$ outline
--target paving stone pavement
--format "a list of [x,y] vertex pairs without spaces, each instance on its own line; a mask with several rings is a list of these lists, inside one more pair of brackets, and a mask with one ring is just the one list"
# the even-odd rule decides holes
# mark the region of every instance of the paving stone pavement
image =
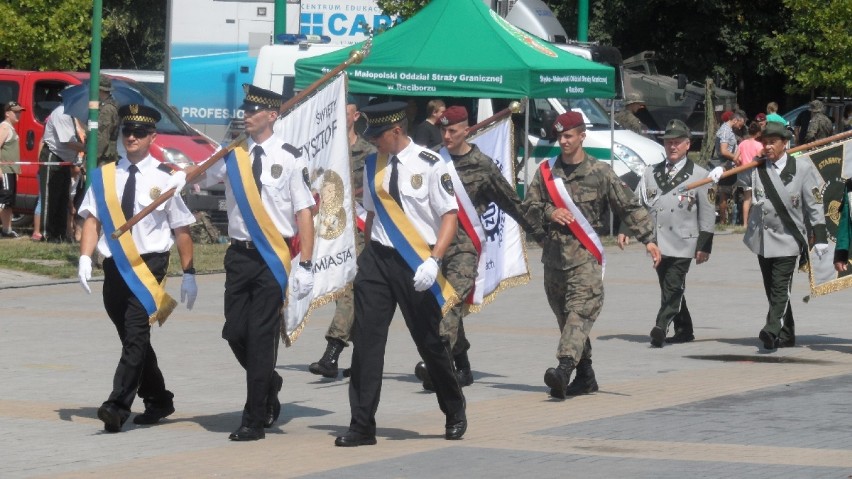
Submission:
[[[793,291],[798,347],[765,353],[756,337],[765,318],[766,304],[757,263],[736,234],[717,236],[709,263],[693,267],[687,279],[687,295],[696,326],[696,342],[653,349],[647,343],[660,298],[657,280],[641,245],[608,249],[605,308],[592,331],[595,369],[602,390],[596,394],[562,401],[549,398],[542,378],[545,369],[556,364],[557,326],[544,297],[539,249],[528,250],[533,278],[528,285],[507,290],[482,312],[466,319],[475,383],[465,389],[470,429],[461,442],[443,440],[443,419],[433,394],[424,392],[412,373],[418,355],[400,316],[393,322],[387,349],[383,395],[378,414],[378,446],[335,449],[332,440],[349,426],[347,379],[326,380],[307,373],[307,365],[319,358],[325,347],[324,333],[333,312],[331,305],[315,311],[300,339],[290,348],[280,348],[277,370],[284,378],[281,419],[262,442],[232,443],[226,436],[238,426],[245,392],[244,375],[221,336],[224,275],[200,275],[200,296],[192,312],[180,307],[162,328],[154,327],[152,338],[168,387],[175,393],[176,413],[157,426],[136,426],[129,422],[120,434],[105,433],[95,411],[108,394],[121,346],[101,304],[102,283],[94,283],[91,297],[76,284],[0,273],[0,478],[37,477],[518,477],[743,478],[852,478],[852,334],[848,322],[852,290],[801,302],[807,291],[807,276],[796,274]],[[177,298],[180,281],[172,278],[166,288]],[[341,363],[348,366],[351,348],[342,353]]]

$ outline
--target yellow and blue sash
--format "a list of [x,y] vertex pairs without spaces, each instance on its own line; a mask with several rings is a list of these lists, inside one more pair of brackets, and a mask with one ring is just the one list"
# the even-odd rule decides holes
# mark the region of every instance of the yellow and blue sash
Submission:
[[[431,248],[408,218],[403,210],[382,186],[389,157],[385,154],[375,154],[367,157],[365,163],[365,172],[367,176],[369,189],[376,212],[386,232],[394,247],[414,272],[426,260],[431,256]],[[459,297],[447,280],[439,270],[438,277],[430,289],[443,313],[446,314],[453,306],[459,302]]]
[[243,142],[225,157],[227,175],[229,180],[234,197],[253,243],[281,287],[282,298],[286,298],[287,286],[291,263],[291,258],[289,248],[285,240],[264,208],[260,195],[253,177],[247,144]]
[[117,225],[123,224],[130,218],[125,218],[117,192],[115,180],[116,172],[116,163],[109,163],[91,172],[91,185],[99,214],[99,218],[113,259],[119,272],[133,294],[142,304],[149,316],[149,323],[159,322],[161,326],[178,304],[165,291],[164,286],[166,279],[159,283],[140,255],[132,237],[132,233],[123,235],[116,239],[111,236]]

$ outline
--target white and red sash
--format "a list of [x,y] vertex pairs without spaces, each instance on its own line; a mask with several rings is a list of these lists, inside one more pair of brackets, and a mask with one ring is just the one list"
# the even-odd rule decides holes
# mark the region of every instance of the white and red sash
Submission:
[[567,209],[576,219],[568,225],[569,228],[582,245],[593,255],[602,267],[602,277],[605,270],[606,259],[603,246],[601,240],[588,221],[572,200],[563,182],[555,179],[552,173],[552,168],[556,161],[560,161],[558,156],[541,163],[540,168],[544,183],[555,207]]
[[[451,157],[445,146],[439,152],[447,166],[453,185],[458,205],[458,222],[470,238],[477,253],[479,264],[482,268],[477,268],[481,271],[484,267],[485,259],[482,253],[482,247],[486,240],[485,231],[480,218],[455,168]],[[477,292],[475,287],[464,301],[468,304],[482,304],[483,295],[481,291]]]

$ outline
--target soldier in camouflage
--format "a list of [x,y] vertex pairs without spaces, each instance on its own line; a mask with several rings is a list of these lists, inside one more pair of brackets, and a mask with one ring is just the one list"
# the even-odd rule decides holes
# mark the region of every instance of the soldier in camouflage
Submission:
[[[523,213],[523,205],[515,190],[502,174],[498,166],[474,144],[468,143],[466,139],[469,130],[468,113],[464,106],[450,106],[439,119],[442,131],[443,148],[438,151],[444,160],[451,163],[474,207],[478,218],[482,216],[492,203],[518,222],[519,225],[541,242],[543,234],[541,226],[535,227]],[[469,235],[460,222],[456,236],[443,258],[442,272],[460,298],[467,298],[472,292],[477,275],[479,256]],[[466,338],[462,319],[467,313],[463,302],[451,309],[441,320],[439,333],[452,352],[460,386],[468,386],[474,382],[467,352],[471,345]],[[424,389],[433,390],[424,362],[419,362],[415,368],[415,374],[423,383]]]
[[[541,165],[531,183],[524,203],[533,223],[539,222],[544,225],[546,235],[543,242],[544,284],[548,301],[557,318],[562,337],[557,351],[558,367],[546,370],[544,380],[554,398],[594,392],[598,387],[591,365],[591,347],[589,333],[603,305],[602,262],[581,242],[581,238],[597,238],[596,232],[602,229],[603,214],[607,207],[623,221],[638,240],[645,244],[656,268],[661,258],[659,249],[653,241],[653,230],[649,215],[630,190],[615,174],[609,166],[587,155],[581,147],[585,136],[585,124],[581,114],[572,111],[560,115],[554,123],[561,151],[561,155]],[[594,231],[582,228],[584,218],[577,218],[566,208],[556,206],[556,200],[548,191],[560,189],[561,184],[576,207]],[[547,182],[542,170],[550,164],[553,180]],[[569,387],[570,376],[576,367],[578,374]],[[576,234],[571,228],[574,222],[581,228]],[[560,195],[560,204],[564,201]]]
[[111,94],[112,90],[112,82],[110,76],[100,75],[99,92],[100,104],[98,118],[97,155],[97,166],[117,161],[118,157],[117,148],[117,142],[119,127],[118,107],[114,99]]
[[[338,374],[338,362],[339,356],[350,340],[354,319],[354,306],[353,291],[349,287],[336,302],[335,314],[326,334],[327,348],[320,360],[310,365],[308,369],[311,373],[329,378],[336,378]],[[375,147],[355,132],[355,124],[360,116],[355,99],[351,96],[347,100],[346,111],[348,138],[350,147],[350,161],[353,199],[357,210],[362,210],[363,192],[363,179],[365,158],[376,151]],[[361,253],[364,247],[363,224],[356,221],[355,241],[356,245],[356,255]]]
[[624,101],[624,108],[615,114],[614,119],[621,126],[638,134],[644,134],[647,128],[636,115],[638,111],[645,107],[645,103],[638,93],[630,93]]
[[819,100],[814,100],[809,103],[809,108],[811,116],[804,139],[805,143],[813,142],[833,135],[833,125],[830,119],[824,113],[824,104]]

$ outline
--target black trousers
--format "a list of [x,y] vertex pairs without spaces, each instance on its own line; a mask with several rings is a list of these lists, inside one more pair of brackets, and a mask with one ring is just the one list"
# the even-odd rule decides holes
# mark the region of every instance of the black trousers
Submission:
[[[113,404],[125,420],[130,413],[132,404],[137,394],[142,398],[146,407],[160,407],[164,408],[172,406],[173,394],[166,389],[162,373],[158,366],[157,357],[150,343],[150,326],[148,320],[148,314],[141,303],[131,291],[120,274],[113,259],[108,257],[103,263],[105,277],[103,291],[103,300],[106,311],[115,326],[122,343],[121,358],[115,372],[112,391],[108,399],[104,404]],[[141,255],[143,259],[157,280],[161,282],[166,273],[170,254],[166,252]]]
[[682,258],[663,256],[660,263],[656,269],[661,290],[661,305],[656,320],[656,325],[666,331],[673,321],[675,333],[693,334],[693,323],[685,299],[685,280],[692,261],[692,258]]
[[766,323],[763,329],[784,341],[795,339],[795,324],[791,307],[790,298],[793,277],[796,267],[798,256],[768,258],[758,255],[759,264],[763,278],[764,289],[769,303],[769,310],[766,317]]
[[225,322],[221,336],[227,340],[238,362],[246,371],[247,396],[242,425],[253,427],[263,427],[267,397],[276,375],[275,368],[279,340],[283,298],[280,286],[258,251],[233,244],[226,252],[224,263],[226,272],[224,305],[225,311]]
[[[69,211],[71,172],[70,167],[64,166],[41,167],[40,174],[40,191],[42,199],[42,223],[44,233],[48,240],[65,240],[67,235],[67,223]],[[50,152],[45,144],[39,162],[61,162],[61,158]]]
[[349,393],[351,416],[350,430],[375,436],[376,428],[375,415],[380,401],[385,351],[390,323],[398,304],[411,335],[432,379],[440,409],[446,414],[448,422],[455,422],[465,418],[465,400],[455,374],[451,355],[439,336],[440,309],[433,295],[428,291],[416,292],[413,285],[413,271],[395,249],[383,246],[376,242],[371,242],[358,258],[358,270],[354,283],[355,320],[353,339],[353,354]]

